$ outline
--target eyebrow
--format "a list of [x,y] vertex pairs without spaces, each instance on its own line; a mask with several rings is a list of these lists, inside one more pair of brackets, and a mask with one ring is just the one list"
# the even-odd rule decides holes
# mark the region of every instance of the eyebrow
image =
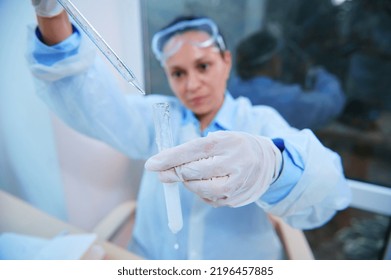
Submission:
[[[196,60],[192,62],[192,65],[195,65],[206,61],[210,62],[211,58],[208,56],[210,55],[209,52],[205,54],[203,54],[199,57],[195,59]],[[171,70],[182,70],[185,69],[181,66],[177,65],[173,65],[168,67],[170,71]],[[218,54],[219,54],[218,50],[217,52],[212,52]]]

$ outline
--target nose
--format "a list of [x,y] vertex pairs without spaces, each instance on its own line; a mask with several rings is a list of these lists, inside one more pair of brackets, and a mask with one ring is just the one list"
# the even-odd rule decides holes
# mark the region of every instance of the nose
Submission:
[[199,74],[193,71],[193,72],[188,73],[187,82],[187,89],[189,92],[193,92],[197,90],[200,86],[201,84],[201,80]]

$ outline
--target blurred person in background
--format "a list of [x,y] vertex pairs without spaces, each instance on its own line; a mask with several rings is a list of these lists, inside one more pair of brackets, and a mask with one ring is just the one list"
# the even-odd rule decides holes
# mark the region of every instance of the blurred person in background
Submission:
[[345,96],[338,79],[333,75],[321,67],[311,67],[307,73],[306,81],[307,87],[306,89],[299,84],[288,84],[281,81],[283,62],[282,52],[286,44],[281,36],[267,28],[252,34],[241,41],[236,48],[236,68],[237,76],[232,78],[229,83],[228,88],[234,97],[244,96],[248,98],[253,105],[267,105],[276,109],[286,120],[291,125],[299,129],[308,128],[315,129],[325,125],[332,120],[338,117],[344,108],[345,100]]

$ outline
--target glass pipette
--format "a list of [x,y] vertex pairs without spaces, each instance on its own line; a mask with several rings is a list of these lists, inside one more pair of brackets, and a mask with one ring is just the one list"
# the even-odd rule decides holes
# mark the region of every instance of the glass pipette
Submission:
[[[156,134],[156,141],[159,151],[161,151],[168,148],[173,147],[173,141],[170,123],[169,103],[155,103],[153,106],[154,117],[154,121]],[[166,208],[168,219],[168,225],[170,229],[174,234],[178,232],[182,229],[183,223],[181,204],[180,200],[179,187],[177,183],[163,183],[166,206]]]
[[80,27],[88,36],[97,47],[101,51],[117,70],[124,78],[128,82],[141,92],[143,94],[145,94],[144,90],[142,89],[133,73],[115,53],[94,28],[87,20],[79,11],[70,0],[57,0],[64,8]]

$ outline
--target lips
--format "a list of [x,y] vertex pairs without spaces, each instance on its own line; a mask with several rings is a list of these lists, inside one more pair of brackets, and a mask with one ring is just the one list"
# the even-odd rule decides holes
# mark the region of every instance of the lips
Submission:
[[193,106],[198,106],[204,104],[206,101],[206,97],[204,96],[199,96],[201,97],[196,97],[191,99],[190,102]]

